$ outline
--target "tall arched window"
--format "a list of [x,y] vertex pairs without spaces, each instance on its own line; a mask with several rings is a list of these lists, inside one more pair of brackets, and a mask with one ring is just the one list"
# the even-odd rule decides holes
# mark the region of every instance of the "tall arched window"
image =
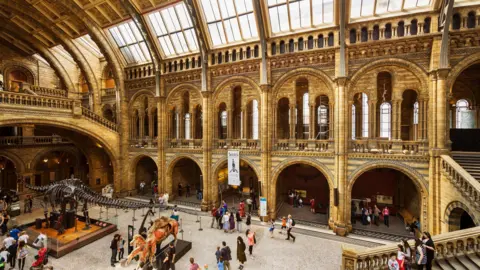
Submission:
[[[319,129],[318,131],[320,135],[320,137],[315,139],[326,139],[328,138],[327,134],[328,130],[328,106],[321,104],[317,109],[317,123],[319,127]],[[315,136],[317,135],[316,133]]]
[[220,123],[221,127],[221,135],[220,133],[221,139],[226,139],[227,135],[227,111],[222,111],[220,115],[221,115]]
[[354,104],[352,104],[352,113],[351,117],[352,121],[352,139],[355,140],[356,134],[356,109]]
[[186,113],[185,116],[185,139],[191,139],[191,120],[190,113]]
[[418,131],[419,113],[419,104],[417,100],[413,105],[413,119],[414,131],[413,136],[414,140],[417,140],[418,138]]
[[380,106],[380,137],[390,139],[391,137],[391,104],[387,102],[383,102]]
[[368,96],[364,93],[362,93],[362,137],[368,137],[369,135],[368,129],[369,113]]
[[463,116],[464,112],[470,111],[469,110],[469,103],[468,101],[464,99],[461,99],[456,102],[456,128],[466,128],[467,126],[467,122]]
[[302,123],[303,125],[303,138],[306,139],[308,138],[309,130],[310,113],[309,106],[309,96],[308,92],[307,92],[303,94],[303,100],[302,104],[303,108],[302,107],[303,119]]
[[174,120],[175,122],[175,138],[178,139],[180,138],[180,120],[179,113],[177,112],[175,112]]
[[253,100],[252,103],[252,139],[257,140],[259,139],[259,117],[258,106],[258,102],[257,100]]

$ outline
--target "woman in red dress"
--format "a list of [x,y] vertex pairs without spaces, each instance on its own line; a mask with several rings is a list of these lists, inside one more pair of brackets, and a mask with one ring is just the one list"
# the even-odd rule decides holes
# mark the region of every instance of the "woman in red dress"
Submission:
[[313,197],[310,201],[311,208],[311,212],[314,213],[315,213],[315,200]]
[[239,209],[240,215],[241,217],[245,217],[245,204],[243,200],[240,202]]

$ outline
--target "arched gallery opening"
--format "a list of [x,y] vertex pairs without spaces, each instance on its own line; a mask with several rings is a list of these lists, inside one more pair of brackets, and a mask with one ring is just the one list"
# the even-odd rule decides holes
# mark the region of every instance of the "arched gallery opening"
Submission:
[[144,182],[145,184],[144,193],[150,195],[152,194],[152,182],[156,183],[158,178],[158,169],[156,163],[151,157],[145,156],[140,158],[137,163],[135,169],[135,187],[140,193],[140,183]]
[[73,175],[73,176],[82,180],[87,185],[89,185],[89,164],[84,154],[76,149],[71,151],[56,150],[47,152],[39,155],[36,159],[34,166],[34,178],[33,185],[39,186],[44,185],[48,185],[50,182],[63,180],[69,178]]
[[17,173],[15,165],[11,160],[6,157],[2,156],[0,156],[0,188],[4,190],[16,190],[17,188]]
[[201,203],[202,197],[203,199],[203,194],[199,194],[200,190],[203,190],[203,177],[201,169],[195,161],[189,158],[182,158],[176,162],[172,170],[172,182],[173,194],[176,200],[184,200],[189,201],[193,203]]
[[238,205],[241,200],[245,200],[250,197],[253,200],[255,200],[257,207],[259,204],[259,196],[262,196],[261,190],[261,186],[256,173],[252,166],[245,161],[240,158],[240,186],[234,186],[228,185],[228,165],[226,162],[218,169],[216,174],[218,186],[218,196],[219,201],[225,200],[229,206],[229,208],[233,206],[238,209]]
[[480,72],[480,64],[475,64],[462,71],[456,79],[451,89],[451,97],[448,110],[449,116],[450,138],[452,142],[452,151],[480,151],[480,143],[479,139],[480,131],[480,105],[478,101],[480,101],[480,79],[478,75]]
[[476,226],[474,221],[473,219],[468,212],[463,209],[459,207],[455,207],[450,213],[448,218],[449,222],[449,232],[466,229],[471,228]]
[[[278,210],[278,217],[286,216],[291,213],[297,220],[301,220],[326,224],[328,223],[330,200],[330,187],[326,177],[323,173],[313,166],[299,163],[291,165],[282,170],[278,177],[276,185],[276,207]],[[314,198],[314,210],[312,213],[310,201]],[[296,199],[296,193],[301,200]]]
[[[355,180],[351,192],[351,219],[353,228],[375,230],[400,235],[410,235],[411,231],[406,229],[406,226],[416,220],[420,222],[421,218],[421,210],[422,200],[421,193],[418,189],[413,180],[403,173],[397,170],[388,168],[376,168],[363,173]],[[371,209],[373,214],[375,211],[375,206],[377,206],[380,212],[387,206],[389,213],[388,227],[385,225],[384,218],[381,216],[376,224],[371,216],[368,223],[368,217],[362,218],[362,207],[367,210]]]

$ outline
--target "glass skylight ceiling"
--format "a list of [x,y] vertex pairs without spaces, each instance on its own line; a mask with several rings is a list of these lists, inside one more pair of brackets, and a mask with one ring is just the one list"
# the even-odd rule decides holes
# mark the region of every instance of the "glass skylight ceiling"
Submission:
[[133,21],[130,21],[108,29],[128,64],[151,61],[151,58],[148,49],[142,36],[140,32],[137,27]]
[[432,0],[351,0],[350,18],[355,18],[366,17],[385,14],[393,12],[398,12],[420,8],[429,6]]
[[309,29],[320,25],[333,23],[333,0],[268,0],[268,5],[271,28],[272,33],[289,32],[301,29]]
[[201,3],[208,27],[213,46],[216,46],[254,39],[258,37],[257,26],[254,13],[253,12],[253,0],[201,0]]
[[147,15],[158,39],[163,52],[165,56],[172,56],[199,51],[198,48],[197,40],[190,17],[188,14],[184,3],[183,2],[173,6],[169,7]]

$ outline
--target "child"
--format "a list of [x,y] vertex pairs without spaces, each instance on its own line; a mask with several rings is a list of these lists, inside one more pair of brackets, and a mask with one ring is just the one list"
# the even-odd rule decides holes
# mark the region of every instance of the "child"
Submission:
[[219,262],[217,263],[218,269],[219,270],[224,270],[224,265],[223,258],[220,258]]
[[388,261],[388,264],[389,270],[400,270],[399,265],[396,259],[396,255],[392,254],[392,255]]
[[298,201],[299,207],[300,208],[304,207],[303,206],[303,199],[302,201],[301,196]]
[[282,224],[280,234],[283,234],[284,229],[286,229],[286,224],[287,220],[285,216],[283,216],[282,219]]
[[270,234],[270,237],[273,238],[273,236],[275,224],[273,219],[271,219],[270,222],[270,226],[269,230]]
[[217,246],[217,251],[215,253],[216,258],[217,262],[218,264],[222,256],[221,255],[220,246]]
[[247,214],[247,218],[246,223],[247,229],[250,229],[251,221],[251,215],[249,214]]

